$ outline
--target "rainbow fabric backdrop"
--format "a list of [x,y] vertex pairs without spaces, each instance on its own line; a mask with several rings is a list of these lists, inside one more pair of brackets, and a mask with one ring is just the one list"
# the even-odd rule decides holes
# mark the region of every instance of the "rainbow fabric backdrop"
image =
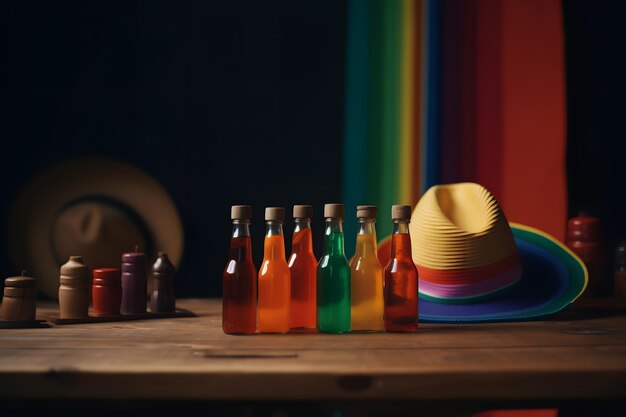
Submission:
[[[378,231],[381,237],[391,233],[390,208],[392,204],[415,204],[424,191],[434,184],[467,181],[481,183],[495,195],[509,220],[532,225],[563,240],[566,220],[565,150],[565,91],[562,11],[558,0],[348,0],[345,133],[343,187],[347,208],[360,204],[379,205]],[[356,231],[356,221],[346,221],[346,234],[352,237]],[[348,253],[352,253],[354,241],[347,240]]]

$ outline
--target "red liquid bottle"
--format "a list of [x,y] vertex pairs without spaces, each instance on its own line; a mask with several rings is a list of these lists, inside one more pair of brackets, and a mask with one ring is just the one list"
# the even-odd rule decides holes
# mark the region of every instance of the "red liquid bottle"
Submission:
[[254,334],[256,330],[257,288],[257,271],[252,259],[251,248],[251,240],[249,226],[252,215],[252,206],[240,205],[231,207],[231,217],[233,221],[233,229],[230,244],[229,258],[223,274],[223,299],[222,322],[224,334]]
[[391,257],[385,269],[384,278],[384,299],[385,303],[384,314],[385,329],[390,332],[415,332],[418,327],[418,272],[412,259],[411,244],[408,225],[411,213],[411,206],[396,205],[392,206],[392,217],[394,225],[391,248]]
[[312,205],[295,205],[293,209],[293,216],[295,220],[295,228],[292,240],[292,252],[288,263],[291,275],[290,329],[296,331],[312,331],[316,329],[316,278],[317,260],[313,252],[312,235],[310,224],[312,216]]

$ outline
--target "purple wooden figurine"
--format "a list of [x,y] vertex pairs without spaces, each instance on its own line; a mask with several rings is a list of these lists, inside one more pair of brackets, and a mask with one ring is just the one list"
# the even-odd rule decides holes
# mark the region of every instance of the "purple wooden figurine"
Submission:
[[122,254],[122,293],[121,314],[131,315],[132,314],[146,314],[147,292],[147,281],[146,258],[145,254],[138,251],[137,245],[134,252]]
[[150,308],[152,312],[175,312],[175,297],[173,287],[173,281],[175,273],[175,268],[165,252],[159,252],[159,255],[155,263],[153,264],[151,274],[153,282],[153,288],[150,299]]

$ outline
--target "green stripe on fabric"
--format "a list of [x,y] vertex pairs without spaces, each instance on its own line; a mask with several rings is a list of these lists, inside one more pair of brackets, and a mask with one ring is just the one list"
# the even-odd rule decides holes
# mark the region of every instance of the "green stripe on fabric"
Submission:
[[381,174],[382,160],[381,162],[383,127],[384,93],[383,72],[384,48],[384,28],[383,21],[385,0],[372,0],[370,4],[370,23],[371,27],[370,58],[370,94],[368,128],[368,169],[366,173],[368,184],[367,200],[361,203],[380,205]]
[[356,205],[361,204],[368,199],[368,152],[369,144],[368,129],[368,118],[370,98],[370,83],[369,79],[370,55],[369,47],[370,39],[370,2],[366,0],[349,0],[348,5],[346,71],[344,152],[343,159],[343,197],[346,208],[346,217],[344,232],[346,236],[345,243],[346,254],[350,256],[354,252],[357,227],[353,214]]
[[379,193],[379,202],[381,214],[379,218],[379,229],[385,234],[392,231],[392,222],[390,216],[391,206],[398,202],[400,184],[398,174],[399,157],[401,112],[400,108],[401,104],[400,85],[402,77],[401,67],[402,29],[402,2],[398,0],[388,0],[383,3],[383,34],[382,86],[383,90],[382,99],[383,107],[382,112],[381,158]]

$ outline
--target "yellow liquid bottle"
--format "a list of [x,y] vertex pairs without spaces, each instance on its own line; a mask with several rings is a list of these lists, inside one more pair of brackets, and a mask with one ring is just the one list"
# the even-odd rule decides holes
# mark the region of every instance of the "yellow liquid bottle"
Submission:
[[383,317],[384,311],[383,286],[383,269],[378,260],[376,232],[375,230],[376,206],[357,206],[357,217],[359,222],[355,254],[350,263],[351,271],[351,330],[356,331],[380,331],[385,329]]

